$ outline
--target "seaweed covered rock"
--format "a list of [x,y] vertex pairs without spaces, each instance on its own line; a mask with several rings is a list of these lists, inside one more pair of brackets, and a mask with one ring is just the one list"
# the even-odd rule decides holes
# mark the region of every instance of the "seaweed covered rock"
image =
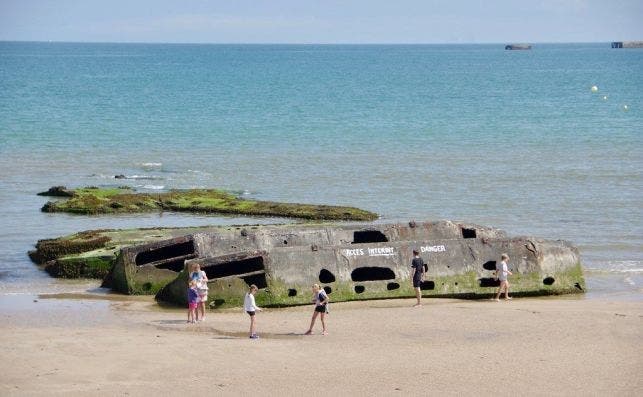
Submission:
[[41,264],[64,256],[81,253],[98,249],[103,247],[112,239],[108,236],[101,234],[104,230],[92,230],[78,233],[72,236],[50,239],[39,240],[36,245],[36,249],[28,253],[30,258],[36,263]]
[[66,188],[65,186],[54,186],[50,188],[47,191],[38,193],[38,195],[43,196],[65,197],[73,197],[74,193],[74,191]]
[[210,189],[172,190],[168,192],[148,193],[137,193],[123,187],[113,188],[104,188],[88,187],[74,190],[67,200],[52,201],[48,202],[40,209],[44,212],[65,212],[79,214],[120,213],[132,213],[156,211],[168,211],[206,213],[233,214],[252,216],[263,216],[286,217],[313,220],[340,220],[369,221],[377,219],[377,214],[354,207],[306,204],[248,200],[233,195],[222,190]]

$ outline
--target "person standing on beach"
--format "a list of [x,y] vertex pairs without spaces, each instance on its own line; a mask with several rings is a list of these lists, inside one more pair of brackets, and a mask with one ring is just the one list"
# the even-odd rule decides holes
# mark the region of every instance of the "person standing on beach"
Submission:
[[188,314],[187,323],[195,323],[198,319],[198,311],[197,313],[198,299],[199,301],[198,295],[196,281],[190,279],[187,292],[188,308]]
[[199,300],[197,311],[198,313],[200,310],[200,318],[197,312],[197,315],[197,321],[203,321],[205,318],[205,309],[206,303],[208,299],[208,286],[207,282],[208,280],[207,276],[205,272],[201,270],[199,262],[192,265],[192,271],[189,278],[190,280],[194,280],[196,282]]
[[244,309],[250,317],[250,327],[249,338],[254,339],[259,338],[255,331],[256,324],[255,319],[256,311],[262,311],[262,309],[256,306],[254,294],[258,291],[257,285],[251,284],[249,290],[245,295],[244,302]]
[[327,335],[325,320],[325,316],[327,312],[329,299],[325,291],[317,284],[313,284],[312,288],[313,292],[313,301],[315,304],[315,308],[312,317],[309,329],[304,335],[313,335],[313,329],[317,316],[320,315],[322,326],[322,335]]
[[412,270],[412,284],[416,294],[416,298],[417,302],[413,307],[417,307],[421,306],[421,285],[423,281],[424,275],[424,263],[422,259],[421,259],[417,250],[413,250],[414,257],[411,264]]
[[512,298],[508,296],[509,287],[508,278],[507,280],[508,275],[512,275],[512,272],[508,270],[507,262],[509,258],[507,254],[503,253],[501,256],[501,261],[496,266],[496,276],[500,283],[496,294],[494,300],[499,301],[500,295],[504,288],[505,296],[505,300],[511,300]]

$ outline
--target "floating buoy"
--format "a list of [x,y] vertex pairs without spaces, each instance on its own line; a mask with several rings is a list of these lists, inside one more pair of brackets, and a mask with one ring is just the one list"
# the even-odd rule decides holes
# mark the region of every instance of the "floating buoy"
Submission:
[[608,98],[608,97],[606,94],[604,97],[603,95],[603,100],[607,100]]
[[591,88],[592,93],[593,92],[597,92],[598,91],[598,87],[595,85],[594,84]]
[[623,110],[628,111],[626,110],[630,110],[629,109],[628,105],[623,105]]

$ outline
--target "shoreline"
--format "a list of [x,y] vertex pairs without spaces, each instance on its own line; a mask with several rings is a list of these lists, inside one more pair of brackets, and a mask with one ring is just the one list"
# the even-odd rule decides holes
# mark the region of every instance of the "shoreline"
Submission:
[[321,337],[319,319],[313,336],[302,336],[310,322],[311,305],[267,310],[258,314],[259,341],[247,339],[248,317],[238,308],[208,313],[203,324],[185,324],[186,309],[161,308],[149,297],[83,299],[82,295],[37,296],[29,295],[0,296],[0,348],[3,352],[1,395],[105,395],[206,392],[228,395],[260,393],[270,395],[333,394],[362,394],[389,395],[397,391],[417,396],[429,392],[449,394],[475,393],[483,395],[599,394],[616,393],[635,396],[643,386],[640,347],[643,340],[643,302],[551,297],[517,298],[509,302],[424,299],[422,308],[412,309],[413,299],[380,300],[333,303],[327,319],[329,335]]

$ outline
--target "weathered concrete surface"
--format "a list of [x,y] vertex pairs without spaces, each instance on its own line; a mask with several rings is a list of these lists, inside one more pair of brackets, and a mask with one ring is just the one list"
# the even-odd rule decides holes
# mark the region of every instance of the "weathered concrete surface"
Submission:
[[[54,277],[67,278],[92,278],[105,279],[104,286],[111,287],[111,271],[122,248],[129,246],[143,244],[170,239],[188,234],[211,229],[211,227],[190,227],[188,228],[149,228],[122,230],[106,229],[85,231],[53,239],[39,240],[36,245],[36,249],[29,252],[29,256],[34,263],[42,265],[44,269]],[[148,293],[156,293],[155,290]]]
[[[226,228],[211,232],[196,233],[186,238],[193,242],[193,258],[184,260],[186,267],[198,261],[210,280],[210,306],[239,306],[248,284],[255,284],[261,289],[256,298],[260,305],[292,305],[309,303],[311,283],[321,283],[334,301],[382,298],[407,297],[414,295],[410,279],[410,265],[413,249],[419,249],[428,271],[422,289],[425,296],[451,296],[475,298],[491,296],[497,284],[492,274],[501,253],[506,252],[511,256],[510,267],[515,275],[511,277],[512,291],[519,295],[561,294],[582,292],[585,288],[578,251],[568,242],[543,240],[531,237],[508,237],[502,231],[477,225],[442,221],[416,224],[362,225],[299,225]],[[187,254],[180,248],[175,256],[166,258],[167,263],[174,263],[175,279],[158,292],[157,300],[185,305],[185,282],[187,275],[184,266],[180,266],[180,258]],[[116,265],[130,268],[122,271],[126,282],[119,289],[125,292],[138,289],[130,287],[154,273],[153,264],[140,261],[136,266],[124,260]],[[131,247],[132,253],[154,251],[156,246],[148,245],[140,247]],[[165,241],[164,251],[171,254],[172,241]]]

